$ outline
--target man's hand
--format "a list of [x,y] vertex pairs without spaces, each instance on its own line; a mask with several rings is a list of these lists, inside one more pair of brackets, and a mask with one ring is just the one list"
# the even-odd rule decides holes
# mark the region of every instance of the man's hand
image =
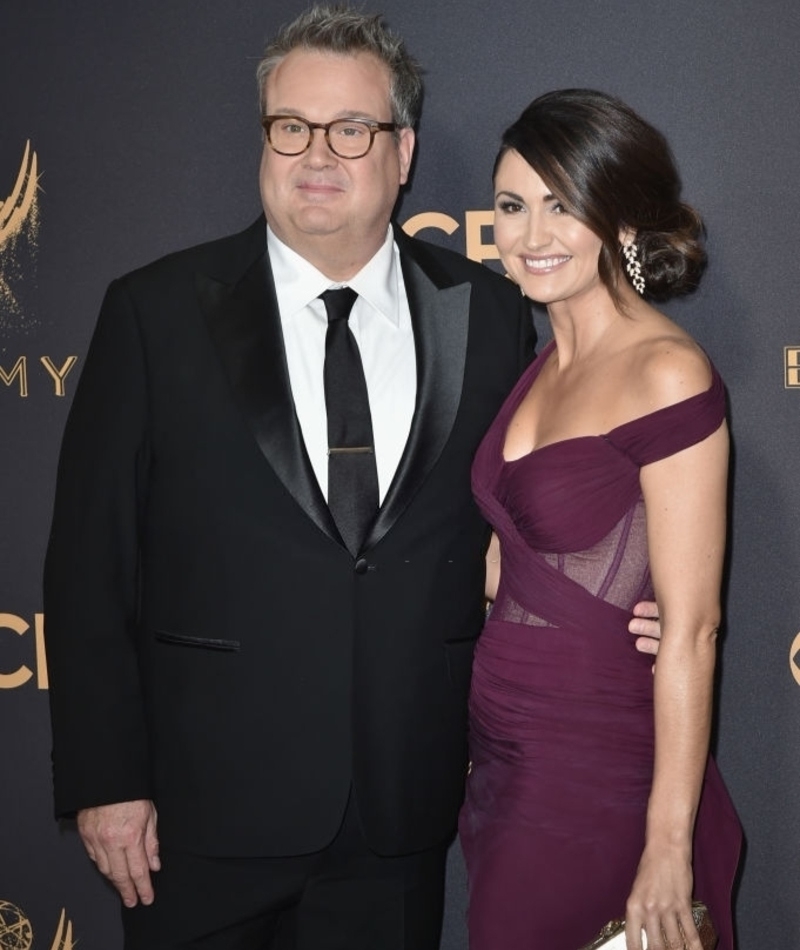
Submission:
[[157,816],[153,803],[147,799],[82,809],[77,814],[78,829],[89,856],[96,864],[101,873],[108,878],[119,892],[126,907],[134,907],[138,901],[147,906],[154,901],[154,892],[149,872],[160,870],[156,829]]
[[635,648],[641,652],[657,656],[660,644],[661,631],[657,605],[653,602],[640,602],[633,607],[633,616],[628,626],[629,631],[637,637]]

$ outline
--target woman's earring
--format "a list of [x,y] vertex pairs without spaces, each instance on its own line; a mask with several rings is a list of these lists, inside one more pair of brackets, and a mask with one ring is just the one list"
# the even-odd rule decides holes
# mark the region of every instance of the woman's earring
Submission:
[[636,291],[641,295],[644,295],[645,283],[641,270],[641,264],[638,258],[638,249],[636,243],[632,241],[622,246],[622,250],[626,260],[626,270]]

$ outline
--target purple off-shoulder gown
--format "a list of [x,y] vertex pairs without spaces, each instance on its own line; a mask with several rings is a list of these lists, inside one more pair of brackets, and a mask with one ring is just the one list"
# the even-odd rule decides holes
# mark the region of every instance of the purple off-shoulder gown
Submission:
[[[470,705],[471,772],[459,827],[469,878],[470,950],[575,950],[591,940],[609,919],[622,916],[643,848],[647,802],[652,780],[654,735],[652,658],[637,652],[627,626],[635,602],[653,597],[647,554],[645,512],[639,479],[640,466],[662,459],[704,439],[720,427],[725,414],[724,385],[715,370],[708,391],[623,425],[602,436],[579,437],[548,445],[512,462],[502,460],[507,425],[553,347],[551,343],[522,377],[481,444],[473,466],[473,488],[478,504],[501,538],[503,571],[495,604],[476,648]],[[741,843],[740,824],[713,760],[708,761],[694,837],[695,897],[707,903],[720,935],[719,950],[733,950],[731,894]]]

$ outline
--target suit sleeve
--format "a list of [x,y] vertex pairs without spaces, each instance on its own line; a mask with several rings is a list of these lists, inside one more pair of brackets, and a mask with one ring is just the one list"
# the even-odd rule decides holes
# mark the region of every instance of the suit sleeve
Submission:
[[146,734],[136,648],[138,538],[145,503],[148,466],[146,359],[134,307],[123,281],[113,283],[106,294],[65,429],[59,463],[53,520],[45,563],[44,586],[45,633],[50,689],[56,815],[66,815],[93,805],[151,797]]

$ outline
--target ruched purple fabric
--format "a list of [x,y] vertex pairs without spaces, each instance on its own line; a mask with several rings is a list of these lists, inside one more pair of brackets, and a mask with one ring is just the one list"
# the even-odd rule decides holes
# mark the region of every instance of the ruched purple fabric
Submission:
[[[652,658],[637,652],[627,626],[634,603],[653,597],[647,555],[645,511],[639,481],[639,468],[703,440],[721,426],[725,413],[724,385],[715,370],[708,391],[623,425],[602,436],[581,437],[546,445],[517,460],[504,462],[503,447],[508,423],[554,346],[550,344],[522,377],[478,449],[472,473],[475,498],[502,541],[501,587],[475,653],[470,709],[471,769],[459,829],[469,875],[470,950],[575,950],[591,940],[609,919],[622,917],[644,843],[646,808],[652,779],[654,735]],[[709,758],[694,836],[695,896],[707,903],[720,935],[719,950],[734,950],[731,893],[741,845],[741,827],[714,762]]]

